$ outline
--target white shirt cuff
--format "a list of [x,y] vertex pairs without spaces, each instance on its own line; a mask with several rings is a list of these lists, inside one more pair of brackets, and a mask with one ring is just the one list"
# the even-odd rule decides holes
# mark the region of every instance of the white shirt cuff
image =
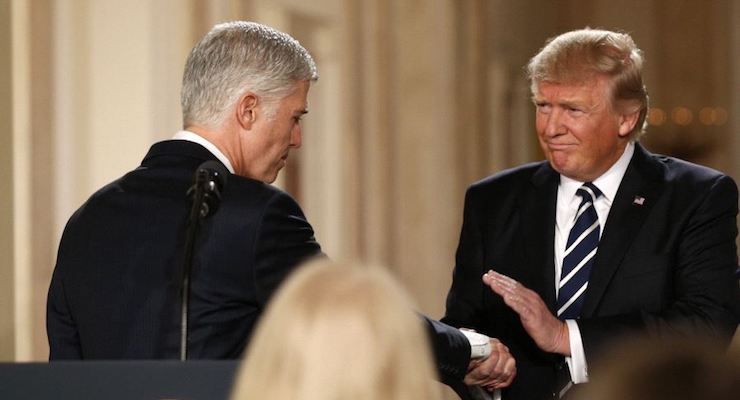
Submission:
[[572,382],[576,384],[584,383],[588,382],[588,376],[587,365],[585,357],[585,353],[579,328],[575,320],[565,320],[569,333],[569,340],[571,353],[571,357],[564,357],[567,363],[569,368]]

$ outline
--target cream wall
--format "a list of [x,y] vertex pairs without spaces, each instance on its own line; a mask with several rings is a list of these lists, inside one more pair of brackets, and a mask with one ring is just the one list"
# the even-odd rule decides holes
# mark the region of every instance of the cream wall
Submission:
[[[13,216],[15,209],[14,199],[12,195],[13,185],[13,151],[14,147],[13,128],[13,80],[11,30],[11,12],[10,3],[3,0],[0,4],[0,193],[4,193],[0,199],[0,221],[13,221]],[[13,228],[13,223],[0,223],[0,361],[13,360],[16,338],[14,329],[15,271],[11,268],[1,266],[12,266],[15,262]]]
[[[45,299],[60,234],[68,217],[94,190],[137,165],[152,142],[167,138],[180,127],[179,90],[182,66],[190,46],[216,22],[233,19],[254,19],[291,33],[309,48],[318,62],[321,77],[311,90],[303,146],[277,182],[300,201],[326,252],[334,258],[358,258],[390,266],[415,297],[421,310],[437,318],[442,314],[460,227],[464,189],[472,182],[502,168],[541,158],[533,132],[528,87],[521,68],[549,35],[588,24],[631,31],[649,58],[647,78],[651,86],[678,96],[675,85],[652,66],[670,65],[672,56],[655,28],[682,17],[662,12],[668,0],[628,0],[628,7],[607,0],[558,2],[486,0],[130,0],[0,1],[0,22],[5,30],[0,45],[12,48],[3,54],[0,82],[13,88],[0,93],[0,110],[8,114],[3,121],[0,174],[12,171],[12,177],[0,180],[3,189],[0,230],[0,359],[41,360],[48,354],[44,324]],[[708,134],[718,139],[702,157],[740,178],[740,142],[733,133],[740,127],[738,91],[727,89],[726,81],[737,85],[740,74],[740,5],[717,0],[705,14],[705,24],[731,33],[723,36],[695,22],[684,24],[719,43],[709,55],[713,73],[698,75],[711,90],[696,95],[727,100],[731,123]],[[688,9],[705,7],[701,0],[686,1]],[[718,57],[727,53],[727,66]]]
[[13,172],[15,184],[12,191],[17,203],[12,226],[15,230],[14,246],[16,257],[14,268],[4,268],[3,273],[13,271],[16,291],[11,309],[15,312],[15,352],[4,357],[26,360],[45,358],[47,352],[44,325],[45,299],[60,234],[67,219],[93,190],[137,165],[146,149],[154,140],[168,137],[179,125],[178,95],[180,78],[170,71],[179,69],[192,43],[189,32],[191,15],[183,11],[182,1],[95,1],[89,0],[33,2],[12,1],[14,89],[13,95],[14,127]]

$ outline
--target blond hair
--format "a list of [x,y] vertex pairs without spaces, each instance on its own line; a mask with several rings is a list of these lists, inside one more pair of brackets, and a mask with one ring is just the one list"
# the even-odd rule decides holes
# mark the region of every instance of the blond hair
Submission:
[[386,271],[379,267],[362,267],[350,263],[340,264],[323,260],[313,262],[299,269],[280,289],[266,311],[249,346],[235,384],[232,400],[258,399],[325,400],[365,400],[440,399],[439,386],[431,380],[435,377],[429,343],[419,318],[412,310],[410,299]]
[[643,55],[629,34],[586,28],[565,33],[550,39],[546,44],[528,63],[527,70],[531,85],[532,94],[536,96],[539,83],[546,82],[565,84],[583,84],[602,75],[609,79],[611,95],[610,101],[615,110],[621,113],[630,114],[639,111],[638,120],[630,134],[631,139],[636,140],[645,132],[648,107],[648,94],[642,78]]

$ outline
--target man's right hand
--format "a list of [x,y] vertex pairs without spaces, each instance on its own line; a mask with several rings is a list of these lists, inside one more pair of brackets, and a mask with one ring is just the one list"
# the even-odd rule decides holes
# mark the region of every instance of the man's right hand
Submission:
[[475,359],[471,361],[463,383],[469,385],[480,385],[491,391],[509,386],[513,380],[516,374],[516,363],[508,348],[497,339],[490,338],[491,352],[487,358],[483,359]]

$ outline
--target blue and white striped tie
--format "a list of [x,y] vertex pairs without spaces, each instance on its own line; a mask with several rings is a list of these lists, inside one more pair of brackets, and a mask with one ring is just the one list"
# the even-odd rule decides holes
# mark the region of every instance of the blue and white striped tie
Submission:
[[563,259],[557,302],[558,309],[557,313],[560,320],[577,319],[580,315],[591,269],[596,254],[600,236],[600,229],[597,214],[593,203],[602,193],[592,183],[588,182],[581,186],[576,192],[582,199],[576,215],[576,221],[569,234]]

